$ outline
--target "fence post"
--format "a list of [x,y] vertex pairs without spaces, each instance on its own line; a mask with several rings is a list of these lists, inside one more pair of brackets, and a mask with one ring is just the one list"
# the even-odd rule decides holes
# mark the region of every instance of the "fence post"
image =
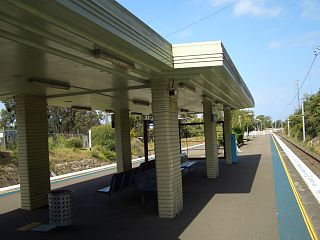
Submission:
[[90,152],[92,147],[91,138],[91,129],[89,129],[89,138],[88,136],[89,140],[88,138],[89,146]]

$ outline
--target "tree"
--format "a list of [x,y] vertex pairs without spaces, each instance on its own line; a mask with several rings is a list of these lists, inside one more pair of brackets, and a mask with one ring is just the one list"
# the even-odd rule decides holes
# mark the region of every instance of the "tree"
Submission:
[[87,134],[89,130],[94,126],[99,125],[101,120],[102,120],[103,116],[102,112],[96,111],[82,111],[76,110],[69,108],[64,108],[53,106],[48,106],[48,118],[49,132],[54,133],[58,133],[77,134],[75,133]]
[[236,128],[238,132],[239,131],[242,129],[243,133],[245,131],[251,131],[255,129],[254,114],[254,112],[253,111],[243,110],[236,110],[232,111],[232,125],[235,130]]
[[[305,99],[304,104],[305,126],[306,132],[306,137],[307,139],[311,139],[316,137],[319,136],[320,130],[320,92],[319,90],[316,94],[310,95],[305,95],[304,98]],[[289,116],[290,122],[290,135],[294,138],[301,141],[303,138],[302,112],[302,111],[301,107],[295,110],[294,114],[293,114]],[[287,130],[286,128],[286,132],[287,134]]]
[[276,120],[274,123],[275,128],[280,128],[284,126],[285,126],[283,121],[281,120]]
[[272,118],[269,116],[262,115],[258,115],[255,120],[256,125],[262,130],[266,129],[267,128],[272,128]]
[[307,95],[306,100],[304,104],[305,114],[306,126],[306,130],[307,136],[308,134],[310,138],[314,138],[320,134],[320,89],[317,93],[309,97]]
[[136,115],[130,114],[131,133],[131,136],[134,137],[142,137],[143,135],[143,121],[144,117],[141,115]]
[[[76,110],[69,108],[65,108],[53,106],[48,106],[48,131],[51,133],[63,133],[74,134],[78,133],[87,134],[89,129],[93,126],[99,125],[103,117],[102,112],[96,111],[82,111]],[[16,129],[16,103],[14,99],[3,101],[5,108],[0,111],[0,127],[7,129]]]
[[16,129],[16,103],[14,99],[11,99],[3,101],[5,108],[3,109],[1,109],[0,116],[0,128],[5,129]]

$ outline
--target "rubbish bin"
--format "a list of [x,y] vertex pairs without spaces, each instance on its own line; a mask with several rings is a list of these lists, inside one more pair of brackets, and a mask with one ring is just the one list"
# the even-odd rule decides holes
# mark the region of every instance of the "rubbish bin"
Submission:
[[235,163],[237,163],[237,145],[236,134],[231,134],[231,145],[232,157],[232,161],[233,165]]
[[54,191],[49,191],[48,195],[49,213],[49,224],[55,226],[67,226],[72,224],[72,191],[68,190],[52,190]]

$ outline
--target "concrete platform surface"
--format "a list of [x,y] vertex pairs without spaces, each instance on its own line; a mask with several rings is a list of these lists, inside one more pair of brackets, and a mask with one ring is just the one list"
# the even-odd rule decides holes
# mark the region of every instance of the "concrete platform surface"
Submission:
[[[74,191],[73,203],[74,209],[74,226],[54,229],[48,232],[20,231],[15,230],[32,222],[48,223],[48,208],[43,208],[35,211],[29,212],[18,209],[0,215],[0,230],[2,239],[89,239],[222,239],[269,239],[279,239],[271,156],[271,150],[269,136],[258,136],[241,148],[242,152],[238,159],[238,164],[226,165],[222,159],[220,163],[220,177],[216,179],[205,179],[205,161],[201,160],[194,166],[194,170],[183,176],[184,210],[174,219],[158,219],[156,197],[153,193],[147,196],[145,205],[141,204],[139,195],[130,190],[114,197],[112,205],[108,205],[104,195],[96,193],[96,190],[109,184],[110,176],[105,176],[68,186],[67,188]],[[9,204],[3,198],[1,204]]]

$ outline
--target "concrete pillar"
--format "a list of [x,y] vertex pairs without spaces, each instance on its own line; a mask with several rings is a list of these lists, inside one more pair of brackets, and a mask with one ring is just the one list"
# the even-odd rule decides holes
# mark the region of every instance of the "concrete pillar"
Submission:
[[168,218],[174,218],[183,208],[182,183],[180,165],[181,165],[179,145],[178,113],[177,96],[169,96],[169,82],[165,79],[155,79],[151,81],[152,99],[152,108],[154,120],[155,149],[156,161],[157,186],[158,192],[158,207],[159,217]]
[[232,159],[231,142],[232,124],[231,113],[230,109],[228,107],[224,106],[224,129],[225,147],[225,153],[226,163],[228,164],[232,164]]
[[219,166],[217,148],[217,138],[216,123],[216,119],[213,118],[213,106],[215,110],[215,105],[210,101],[205,98],[204,97],[203,102],[204,131],[205,139],[205,148],[206,158],[207,174],[207,178],[215,178],[219,176]]
[[132,169],[131,154],[130,130],[129,110],[127,109],[119,109],[121,110],[116,110],[114,114],[115,130],[116,149],[117,165],[117,172],[121,172],[126,171]]
[[25,95],[18,95],[16,98],[16,117],[17,123],[18,145],[19,168],[21,197],[21,208],[27,210],[32,210],[44,206],[48,204],[47,193],[50,189],[49,153],[48,152],[48,123],[46,98],[37,96]]

